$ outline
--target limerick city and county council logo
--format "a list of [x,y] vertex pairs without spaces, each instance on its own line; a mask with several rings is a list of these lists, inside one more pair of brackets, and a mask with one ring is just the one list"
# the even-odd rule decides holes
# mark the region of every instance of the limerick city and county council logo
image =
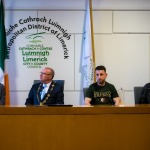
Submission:
[[40,35],[45,34],[45,32],[43,32],[39,33],[33,34],[26,36],[26,39],[29,39],[29,42],[34,43],[39,43],[43,41],[40,39],[43,39],[43,36]]
[[41,33],[30,34],[30,35],[25,36],[26,41],[27,39],[27,44],[24,46],[19,47],[20,52],[21,51],[23,63],[24,66],[27,66],[27,68],[43,68],[41,67],[48,64],[48,57],[50,54],[51,49],[52,51],[52,47],[50,47],[44,46],[44,36],[45,32],[41,32]]

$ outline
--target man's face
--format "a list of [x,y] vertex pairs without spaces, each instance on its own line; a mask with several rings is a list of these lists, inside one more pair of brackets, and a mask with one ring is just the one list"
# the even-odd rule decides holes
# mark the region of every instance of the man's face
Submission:
[[40,78],[41,82],[47,84],[45,83],[49,83],[52,79],[52,77],[51,70],[44,68],[40,73]]
[[96,72],[96,80],[99,86],[100,85],[104,85],[106,77],[107,77],[107,73],[103,70],[96,70],[95,74]]

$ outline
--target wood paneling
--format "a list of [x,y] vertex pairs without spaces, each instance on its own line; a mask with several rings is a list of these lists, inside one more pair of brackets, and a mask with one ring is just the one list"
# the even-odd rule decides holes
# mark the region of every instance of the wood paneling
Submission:
[[134,107],[113,107],[109,106],[93,107],[31,107],[0,107],[0,150],[8,150],[12,149],[19,150],[34,150],[32,149],[41,150],[57,150],[61,149],[66,150],[81,150],[79,149],[88,150],[101,150],[99,149],[108,150],[142,150],[140,149],[149,150],[150,148],[149,140],[150,138],[150,132],[149,128],[150,120],[150,105],[145,106],[141,105]]

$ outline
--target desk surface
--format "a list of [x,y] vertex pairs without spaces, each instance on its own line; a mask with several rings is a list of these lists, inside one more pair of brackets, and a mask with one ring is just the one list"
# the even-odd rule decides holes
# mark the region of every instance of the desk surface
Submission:
[[150,105],[137,105],[133,106],[127,106],[123,107],[107,106],[85,107],[82,106],[78,107],[40,107],[32,106],[34,107],[2,106],[0,108],[0,150],[39,150],[82,150],[80,149],[87,150],[121,150],[150,150]]
[[91,114],[89,115],[100,114],[150,114],[150,104],[141,105],[140,103],[140,105],[130,106],[93,106],[89,107],[85,106],[81,106],[65,107],[49,106],[51,107],[45,106],[7,106],[0,106],[0,115],[4,114],[11,115],[47,115],[45,114],[54,115],[86,115]]

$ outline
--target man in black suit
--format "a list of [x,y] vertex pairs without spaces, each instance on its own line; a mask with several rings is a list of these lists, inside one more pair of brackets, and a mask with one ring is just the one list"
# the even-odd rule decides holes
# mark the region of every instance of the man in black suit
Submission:
[[0,105],[5,105],[5,96],[6,92],[5,94],[5,89],[4,85],[0,83]]
[[146,83],[143,88],[141,94],[139,102],[139,104],[150,104],[150,83]]
[[[28,95],[28,98],[26,100],[25,105],[47,105],[60,104],[64,104],[64,98],[63,87],[57,83],[56,83],[53,81],[54,75],[55,74],[53,69],[51,68],[45,67],[40,73],[40,79],[41,83],[39,83],[33,84]],[[42,96],[43,94],[43,98]]]

